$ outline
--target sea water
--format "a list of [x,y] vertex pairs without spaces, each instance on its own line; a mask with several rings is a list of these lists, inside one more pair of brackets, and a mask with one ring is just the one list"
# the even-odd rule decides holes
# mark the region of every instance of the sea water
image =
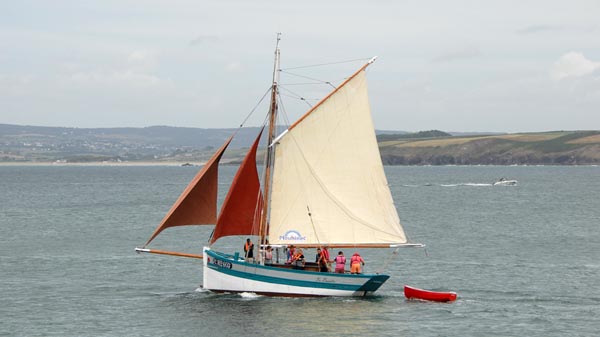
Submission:
[[[575,167],[385,167],[402,224],[411,241],[427,244],[427,249],[359,250],[366,260],[365,272],[383,271],[393,277],[370,298],[270,298],[249,293],[216,295],[201,289],[201,260],[164,256],[135,254],[134,247],[142,246],[198,169],[193,167],[155,167],[0,166],[0,335],[7,336],[378,336],[599,336],[600,328],[600,167],[587,166]],[[212,226],[168,228],[151,244],[154,248],[200,253]],[[408,301],[403,296],[403,284],[427,289],[458,292],[458,300],[451,303]],[[215,248],[231,252],[242,251],[244,236],[220,239]],[[236,168],[222,167],[220,200]],[[518,186],[491,186],[500,177],[518,180]],[[343,250],[348,257],[353,249]]]

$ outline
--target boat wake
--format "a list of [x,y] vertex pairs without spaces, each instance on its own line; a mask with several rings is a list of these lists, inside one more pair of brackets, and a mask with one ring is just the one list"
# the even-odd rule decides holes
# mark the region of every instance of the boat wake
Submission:
[[467,183],[443,184],[435,184],[427,183],[422,185],[406,184],[401,186],[406,187],[429,187],[433,186],[446,187],[459,187],[463,186],[474,187],[487,187],[494,186],[494,184],[488,183],[473,183],[469,182]]
[[509,181],[504,181],[492,183],[477,183],[469,182],[465,183],[443,184],[439,184],[427,183],[419,185],[413,184],[403,184],[400,186],[407,187],[446,187],[459,187],[463,186],[474,187],[483,187],[500,186],[504,186],[508,187],[513,186],[517,186],[516,180],[511,180]]
[[476,187],[486,187],[493,186],[493,184],[487,183],[460,183],[458,184],[442,184],[439,186],[446,187],[467,186]]
[[242,298],[249,299],[253,299],[257,298],[262,297],[262,296],[252,292],[243,292],[238,295]]

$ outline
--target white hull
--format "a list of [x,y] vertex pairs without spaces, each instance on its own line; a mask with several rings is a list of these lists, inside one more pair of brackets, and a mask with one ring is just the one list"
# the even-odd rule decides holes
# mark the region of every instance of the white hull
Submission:
[[265,266],[257,264],[244,262],[231,256],[215,252],[205,247],[204,251],[203,274],[203,288],[209,290],[217,292],[249,292],[266,295],[277,296],[363,296],[370,295],[380,287],[389,277],[385,275],[359,275],[323,273],[282,268]]

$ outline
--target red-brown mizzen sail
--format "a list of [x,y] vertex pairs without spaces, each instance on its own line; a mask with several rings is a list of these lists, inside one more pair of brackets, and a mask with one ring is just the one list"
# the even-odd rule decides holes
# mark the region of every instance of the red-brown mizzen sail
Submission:
[[212,224],[216,223],[217,207],[218,177],[218,164],[225,150],[233,138],[232,135],[210,159],[188,185],[146,243],[144,247],[148,245],[156,236],[166,228],[178,226]]
[[210,243],[210,245],[221,237],[235,235],[256,235],[258,230],[257,226],[253,226],[259,222],[262,206],[262,194],[260,188],[260,183],[256,163],[256,155],[259,142],[262,134],[262,129],[254,143],[244,159],[238,170],[223,204]]

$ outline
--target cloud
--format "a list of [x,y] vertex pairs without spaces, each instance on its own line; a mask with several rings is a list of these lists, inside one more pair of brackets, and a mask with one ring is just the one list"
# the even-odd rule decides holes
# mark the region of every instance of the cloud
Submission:
[[517,31],[518,34],[533,34],[537,33],[554,32],[565,30],[565,27],[556,25],[532,25],[518,30]]
[[482,52],[478,48],[474,47],[467,47],[451,51],[447,52],[436,57],[431,62],[450,62],[470,59],[474,59],[483,56]]
[[158,63],[155,53],[145,50],[137,50],[132,52],[128,55],[127,60],[129,68],[138,72],[149,72],[155,69]]
[[143,62],[148,59],[148,53],[145,51],[137,50],[139,51],[135,51],[129,54],[128,59],[129,62],[134,63]]
[[96,85],[106,87],[118,86],[119,87],[123,86],[130,87],[146,87],[159,85],[161,81],[158,77],[150,74],[139,73],[126,68],[125,70],[99,70],[84,72],[79,72],[71,74],[70,79],[73,82],[82,85]]
[[552,78],[559,81],[566,78],[579,77],[585,76],[591,74],[600,69],[600,62],[595,62],[586,58],[582,53],[571,51],[560,57],[554,64],[551,73]]
[[192,46],[197,46],[215,42],[219,41],[218,37],[214,35],[200,35],[188,43]]
[[99,67],[91,67],[84,64],[68,64],[63,66],[64,73],[62,79],[75,84],[93,87],[104,87],[109,88],[113,87],[124,88],[147,88],[165,84],[154,72],[158,64],[156,53],[146,50],[134,50],[128,54],[121,56],[120,60],[115,64],[109,64]]
[[240,71],[242,67],[241,63],[237,62],[232,62],[228,64],[227,64],[225,69],[229,72],[236,72]]
[[4,95],[9,96],[21,96],[29,94],[28,87],[34,82],[35,78],[30,75],[14,76],[9,76],[0,74],[0,90]]
[[598,30],[599,27],[596,25],[583,25],[531,25],[523,28],[516,31],[517,34],[524,35],[542,34],[551,33],[574,34],[595,34]]

